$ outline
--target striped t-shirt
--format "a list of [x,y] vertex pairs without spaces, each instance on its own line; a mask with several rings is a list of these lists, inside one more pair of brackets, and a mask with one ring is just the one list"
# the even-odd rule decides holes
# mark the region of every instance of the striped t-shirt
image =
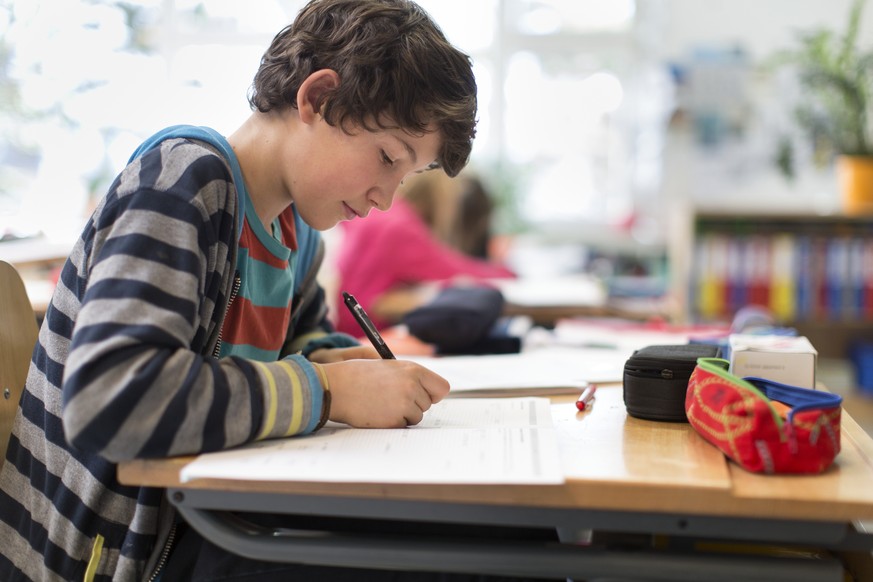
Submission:
[[220,357],[233,355],[264,362],[277,360],[287,333],[295,282],[295,270],[298,257],[296,232],[293,207],[287,208],[272,224],[273,233],[269,234],[255,212],[247,195],[244,191],[246,213],[237,256],[237,269],[240,280],[239,290],[230,305],[222,330],[222,342]]

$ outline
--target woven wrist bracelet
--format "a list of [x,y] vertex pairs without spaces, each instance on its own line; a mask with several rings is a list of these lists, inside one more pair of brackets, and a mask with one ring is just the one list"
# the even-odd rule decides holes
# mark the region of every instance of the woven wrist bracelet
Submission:
[[329,418],[332,400],[329,384],[326,373],[325,372],[320,364],[313,363],[321,381],[323,389],[321,414],[319,420],[319,421],[314,430],[316,431],[320,429],[325,425]]

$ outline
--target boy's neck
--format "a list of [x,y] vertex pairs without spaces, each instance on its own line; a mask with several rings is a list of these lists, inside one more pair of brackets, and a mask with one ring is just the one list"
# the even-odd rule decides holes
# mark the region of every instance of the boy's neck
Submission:
[[288,132],[287,115],[254,112],[228,139],[238,159],[243,177],[254,210],[269,233],[272,223],[290,204],[291,198],[280,178],[280,173],[276,171],[281,140],[288,137],[281,132]]

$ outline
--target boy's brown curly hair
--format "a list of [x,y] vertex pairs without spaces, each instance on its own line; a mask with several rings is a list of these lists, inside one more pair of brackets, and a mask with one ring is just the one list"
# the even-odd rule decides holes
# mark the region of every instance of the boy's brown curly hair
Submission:
[[336,70],[340,79],[339,87],[326,94],[318,105],[326,122],[348,131],[357,126],[368,130],[385,129],[390,122],[411,133],[422,134],[431,122],[440,130],[442,141],[437,163],[450,176],[456,176],[468,161],[475,132],[477,107],[476,84],[469,57],[451,45],[440,29],[423,9],[410,0],[312,0],[300,12],[294,22],[278,33],[262,58],[249,95],[251,108],[263,112],[297,106],[296,99],[299,86],[313,72],[324,69]]

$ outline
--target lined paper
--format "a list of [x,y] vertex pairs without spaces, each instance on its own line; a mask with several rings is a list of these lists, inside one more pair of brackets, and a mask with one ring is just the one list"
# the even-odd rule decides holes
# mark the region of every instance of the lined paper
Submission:
[[419,425],[402,429],[357,429],[331,422],[315,434],[261,442],[226,451],[200,455],[181,471],[182,482],[200,478],[285,481],[462,484],[558,484],[563,482],[556,435],[547,398],[517,398],[445,400],[432,406]]

